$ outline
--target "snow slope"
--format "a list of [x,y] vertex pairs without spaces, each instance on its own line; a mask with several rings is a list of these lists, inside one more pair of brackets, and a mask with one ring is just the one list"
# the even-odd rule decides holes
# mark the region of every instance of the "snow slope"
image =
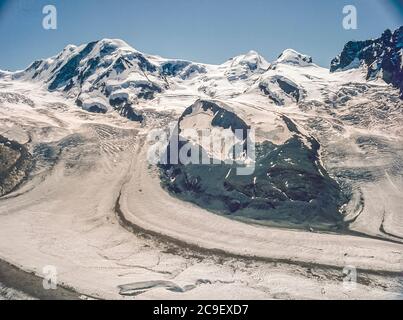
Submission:
[[[403,111],[399,91],[379,78],[367,79],[365,66],[334,72],[316,65],[311,57],[287,48],[272,64],[253,51],[233,58],[217,66],[144,54],[120,40],[105,39],[81,46],[70,45],[54,57],[37,61],[24,71],[0,73],[0,135],[25,146],[35,161],[35,166],[22,186],[0,198],[0,258],[41,276],[44,265],[56,265],[61,281],[90,296],[112,298],[375,298],[401,298],[402,287],[399,278],[403,269],[403,201],[400,190],[403,186]],[[208,129],[221,127],[231,133],[232,123],[254,128],[257,144],[269,143],[277,153],[292,141],[309,155],[317,175],[330,177],[348,197],[337,213],[345,228],[323,233],[305,224],[293,227],[208,211],[202,204],[197,206],[169,193],[161,187],[158,168],[147,162],[148,134],[156,128],[165,129],[170,122],[184,128]],[[355,291],[342,286],[343,268],[351,265],[359,269],[359,280]],[[273,185],[291,203],[295,202],[295,189],[290,179]],[[288,170],[299,160],[277,154],[274,162],[261,164],[272,168],[280,164]],[[251,178],[256,189],[262,177]],[[201,103],[217,106],[204,111]],[[306,188],[314,183],[305,178]]]

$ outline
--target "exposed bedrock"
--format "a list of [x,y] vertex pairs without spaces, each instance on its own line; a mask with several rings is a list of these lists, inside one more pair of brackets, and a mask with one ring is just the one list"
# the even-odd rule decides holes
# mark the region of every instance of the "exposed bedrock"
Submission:
[[[217,164],[177,164],[169,162],[165,165],[161,165],[161,173],[162,185],[174,195],[184,200],[192,202],[209,210],[235,217],[249,219],[275,225],[307,228],[312,227],[323,229],[337,229],[344,226],[343,216],[340,212],[341,206],[348,201],[348,196],[344,194],[337,182],[331,178],[321,164],[318,153],[320,145],[317,140],[300,132],[297,125],[288,117],[282,116],[285,125],[291,133],[291,137],[282,144],[275,144],[270,141],[264,141],[256,144],[256,159],[254,172],[250,175],[237,175],[238,163],[226,164],[223,160]],[[245,129],[249,126],[236,115],[215,103],[206,101],[198,101],[204,111],[213,110],[210,125],[218,127],[236,129]],[[198,116],[193,105],[184,112],[178,121],[179,137],[184,120],[190,116],[196,122]],[[206,152],[203,147],[199,146],[201,153]],[[203,118],[204,125],[207,120]]]
[[33,165],[32,157],[26,148],[22,145],[14,141],[8,139],[0,135],[0,197],[16,189],[27,177]]

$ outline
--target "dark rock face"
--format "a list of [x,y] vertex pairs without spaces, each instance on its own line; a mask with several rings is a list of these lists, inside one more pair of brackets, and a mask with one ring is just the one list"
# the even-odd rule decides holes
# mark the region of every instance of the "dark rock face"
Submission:
[[30,71],[35,70],[41,65],[43,61],[41,60],[37,60],[33,62],[27,69],[27,71]]
[[43,62],[42,60],[38,60],[34,62],[25,70],[28,72],[35,71],[35,72],[32,77],[32,79],[34,79],[38,77],[43,70],[39,69]]
[[125,59],[121,57],[120,56],[114,64],[113,67],[115,71],[119,74],[125,71],[127,67],[126,66],[127,64],[131,65],[131,63]]
[[132,104],[131,104],[123,97],[116,97],[118,98],[110,99],[109,101],[110,105],[124,117],[127,118],[132,121],[136,121],[141,122],[144,120],[143,116],[135,111]]
[[[76,104],[81,107],[89,105],[83,97],[87,94],[96,91],[104,95],[107,100],[114,91],[122,89],[134,89],[133,94],[137,99],[123,103],[110,101],[110,105],[123,116],[135,121],[143,121],[143,116],[135,112],[132,105],[139,100],[153,100],[156,94],[161,93],[165,88],[164,84],[168,85],[167,77],[179,77],[185,80],[194,74],[207,72],[204,67],[188,61],[178,60],[170,60],[158,67],[142,53],[128,50],[119,51],[121,44],[115,41],[101,40],[87,44],[84,48],[67,48],[56,57],[54,61],[50,63],[45,60],[38,60],[31,64],[25,71],[32,79],[36,79],[45,70],[51,67],[51,72],[44,81],[48,84],[48,91],[54,91],[58,90],[76,96]],[[101,101],[85,108],[88,112],[105,113],[110,108],[99,106],[105,103]],[[124,81],[125,73],[138,72],[143,79],[133,81]],[[108,78],[119,76],[122,82],[112,86],[108,84]],[[154,77],[159,77],[161,82],[150,80]]]
[[201,66],[193,64],[186,68],[181,74],[181,78],[185,80],[192,76],[194,74],[200,74],[205,73],[208,71],[202,66]]
[[[90,91],[99,90],[107,97],[111,94],[111,88],[107,89],[104,81],[113,72],[120,74],[137,66],[143,72],[149,72],[153,73],[157,72],[157,67],[150,62],[140,53],[135,52],[128,54],[119,56],[113,63],[109,60],[103,58],[114,53],[119,48],[115,44],[108,42],[92,42],[79,52],[72,57],[58,70],[59,65],[55,68],[53,77],[50,79],[51,83],[47,88],[51,91],[63,88],[63,92],[68,92],[73,88],[82,88],[86,81],[100,70],[106,69],[91,84]],[[137,82],[128,82],[121,85],[122,89],[130,87],[138,90],[137,98],[146,100],[153,99],[155,94],[161,92],[162,88],[151,82],[147,83]],[[143,116],[135,112],[131,104],[126,101],[116,101],[110,99],[110,105],[123,116],[134,121],[143,121]],[[88,112],[101,113],[106,113],[107,109],[95,104],[87,107]],[[98,54],[90,59],[83,65],[79,65],[94,49],[97,44],[101,46]],[[37,70],[35,69],[42,65],[42,61],[36,61],[27,71]],[[85,101],[81,101],[80,96],[78,96],[76,102],[78,106],[83,106]]]
[[277,79],[277,82],[282,90],[287,94],[288,94],[294,97],[297,102],[299,101],[300,97],[300,93],[298,88],[292,85],[288,82],[284,81],[280,79]]
[[277,75],[264,80],[259,83],[258,87],[261,92],[271,100],[278,106],[282,106],[286,104],[288,100],[298,103],[302,100],[305,94],[305,90],[297,85],[296,83],[286,77]]
[[27,177],[33,165],[32,157],[25,147],[14,141],[9,140],[1,135],[0,138],[0,197],[16,189]]
[[79,80],[81,85],[83,84],[85,80],[93,74],[97,68],[100,62],[100,57],[97,57],[90,59],[88,63],[88,67],[82,72],[80,73]]
[[97,42],[91,42],[82,50],[78,54],[73,57],[59,70],[54,79],[48,88],[50,91],[55,90],[79,74],[79,70],[78,69],[80,61],[92,51]]
[[278,106],[282,106],[284,104],[283,101],[270,92],[266,86],[266,85],[262,84],[259,84],[259,89],[267,96]]
[[403,41],[403,26],[393,32],[386,30],[380,38],[374,40],[358,41],[351,41],[346,44],[341,54],[332,60],[330,70],[333,72],[352,67],[358,67],[358,64],[365,64],[368,68],[367,79],[373,79],[381,75],[382,79],[386,82],[391,84],[400,89],[402,99],[403,97]]
[[169,61],[161,65],[160,74],[165,77],[175,77],[179,76],[183,79],[187,79],[188,78],[194,74],[199,73],[204,73],[206,72],[205,68],[196,64],[192,64],[191,62],[187,61],[180,60],[177,60],[173,61]]
[[119,112],[120,116],[121,114],[124,118],[125,117],[132,121],[142,122],[144,119],[144,117],[140,114],[138,113],[134,110],[132,105],[129,104],[125,104],[115,109]]
[[133,62],[136,61],[139,67],[142,71],[152,72],[156,72],[157,71],[157,67],[147,60],[142,54],[138,53],[137,53],[127,58]]
[[[311,226],[320,229],[336,229],[343,226],[343,218],[339,211],[340,207],[348,201],[348,196],[343,193],[340,186],[330,177],[320,163],[318,152],[320,146],[318,141],[312,137],[303,135],[293,121],[286,117],[282,117],[285,124],[294,135],[282,145],[276,145],[269,141],[265,141],[256,145],[256,157],[255,170],[252,175],[236,175],[237,164],[227,164],[223,162],[216,164],[176,164],[160,165],[162,185],[168,189],[174,195],[186,201],[192,202],[202,207],[215,212],[241,218],[246,218],[275,225],[307,228]],[[245,122],[234,115],[237,119],[229,123],[227,119],[218,124],[227,128],[236,129],[248,128]],[[211,108],[219,112],[220,107],[210,101],[202,106],[207,109]],[[190,108],[182,115],[181,119],[191,112]]]
[[[183,135],[183,133],[181,125],[183,120],[187,117],[193,115],[200,104],[202,110],[206,112],[210,112],[214,115],[211,121],[211,126],[226,129],[231,129],[231,131],[235,133],[236,129],[241,130],[242,136],[244,140],[243,148],[239,149],[245,150],[247,142],[247,130],[251,128],[240,118],[234,113],[221,107],[217,104],[211,101],[203,100],[198,100],[191,107],[186,108],[178,120],[177,131],[170,139],[171,139],[166,151],[167,166],[163,167],[168,171],[172,163],[176,164],[179,158],[178,154],[171,154],[171,150],[170,145],[175,141],[178,145],[178,152],[188,141]],[[206,151],[201,147],[199,145],[199,159],[208,158]]]
[[137,96],[140,99],[150,100],[154,98],[155,93],[161,93],[162,89],[157,85],[153,83],[148,83],[150,84],[137,84],[136,87],[141,89]]
[[161,73],[166,76],[175,76],[180,72],[184,70],[184,68],[185,68],[190,65],[190,62],[186,61],[174,61],[170,62],[167,62],[161,65]]

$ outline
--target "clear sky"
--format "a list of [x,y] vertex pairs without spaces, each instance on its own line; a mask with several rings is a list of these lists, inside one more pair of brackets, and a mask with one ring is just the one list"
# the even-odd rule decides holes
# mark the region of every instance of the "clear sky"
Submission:
[[[56,54],[68,44],[80,44],[103,38],[121,38],[139,51],[171,58],[179,58],[208,63],[221,63],[231,57],[254,49],[270,61],[274,59],[287,47],[313,56],[314,62],[323,66],[329,66],[331,59],[340,52],[346,42],[350,40],[361,40],[378,37],[386,28],[395,29],[403,24],[403,0],[206,0],[61,0],[57,1],[45,0],[0,0],[0,69],[16,70],[25,68],[36,59],[48,57]],[[58,30],[46,30],[42,28],[42,7],[47,4],[56,5],[58,16]],[[356,5],[358,16],[358,30],[344,30],[342,24],[343,15],[342,10],[346,4]]]

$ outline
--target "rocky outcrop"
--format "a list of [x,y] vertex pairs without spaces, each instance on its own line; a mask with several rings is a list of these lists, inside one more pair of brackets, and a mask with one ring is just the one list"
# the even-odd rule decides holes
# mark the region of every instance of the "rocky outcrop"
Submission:
[[16,188],[25,180],[29,173],[32,167],[32,157],[25,147],[14,141],[9,140],[6,138],[0,135],[0,197],[12,191]]
[[403,97],[403,26],[393,32],[386,30],[381,37],[373,40],[359,41],[351,41],[346,44],[341,54],[332,60],[330,68],[331,72],[364,66],[367,70],[367,80],[381,78],[386,82],[400,89],[402,99]]
[[[301,132],[293,121],[287,117],[283,116],[282,121],[291,134],[291,138],[281,144],[276,145],[270,141],[265,141],[256,144],[256,158],[254,172],[250,175],[237,175],[238,163],[214,162],[210,164],[170,164],[160,166],[162,183],[170,192],[181,199],[192,202],[202,207],[218,213],[230,215],[234,217],[251,219],[255,221],[263,221],[270,224],[307,228],[311,226],[321,229],[336,229],[343,226],[343,217],[339,211],[342,205],[347,202],[347,198],[336,181],[331,178],[321,164],[319,158],[319,152],[320,144],[316,139]],[[211,101],[200,101],[183,112],[179,120],[179,135],[182,131],[182,125],[198,128],[206,127],[206,113],[211,112],[211,119],[208,123],[222,128],[235,129],[247,129],[248,125],[236,115]],[[201,151],[206,150],[205,146],[200,146]],[[186,122],[189,118],[193,122]]]

